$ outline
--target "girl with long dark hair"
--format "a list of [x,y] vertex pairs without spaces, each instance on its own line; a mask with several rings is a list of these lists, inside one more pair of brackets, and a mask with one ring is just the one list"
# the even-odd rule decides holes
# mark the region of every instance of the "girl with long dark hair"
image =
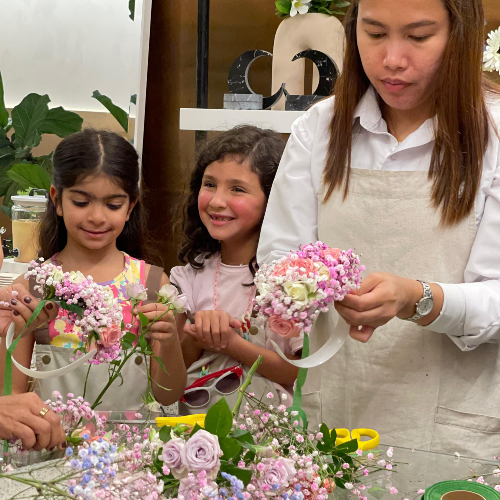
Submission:
[[[40,227],[40,246],[42,256],[62,266],[63,272],[79,271],[86,276],[91,275],[95,282],[109,286],[122,307],[125,324],[132,323],[132,315],[142,311],[150,320],[165,313],[166,306],[156,303],[156,292],[169,281],[161,268],[148,264],[147,231],[139,186],[140,172],[137,152],[125,139],[112,132],[87,129],[65,138],[55,150],[53,160],[53,178],[48,206]],[[142,406],[142,397],[148,388],[146,370],[150,370],[153,382],[153,394],[161,404],[169,405],[179,400],[185,381],[185,369],[174,318],[170,312],[153,324],[151,337],[154,356],[162,359],[168,373],[163,370],[153,356],[147,362],[140,356],[126,364],[122,372],[123,379],[109,389],[98,409],[134,410]],[[52,317],[47,326],[36,330],[23,337],[16,348],[16,359],[29,368],[34,346],[37,370],[51,370],[69,364],[75,348],[81,345],[78,328],[67,321],[67,313],[61,308],[56,317]],[[50,399],[52,392],[83,394],[88,366],[82,366],[61,378],[38,380],[36,390],[44,400]],[[21,330],[38,303],[36,297],[27,293],[19,293],[19,299],[11,300],[12,320]],[[93,402],[108,379],[107,365],[92,366],[85,398]],[[130,283],[142,283],[148,290],[148,300],[133,312],[124,287]],[[26,392],[27,378],[14,368],[13,393]],[[0,372],[2,379],[5,356],[5,342],[0,349]],[[18,282],[28,288],[29,284],[21,277]]]

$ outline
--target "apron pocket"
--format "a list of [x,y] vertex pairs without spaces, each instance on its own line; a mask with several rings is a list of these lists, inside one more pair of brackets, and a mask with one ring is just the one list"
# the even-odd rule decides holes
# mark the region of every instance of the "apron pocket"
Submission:
[[432,444],[432,451],[451,454],[458,452],[463,455],[481,459],[490,459],[498,453],[498,444],[500,437],[500,418],[478,414],[468,413],[462,412],[439,406],[438,405],[435,416],[435,426]]

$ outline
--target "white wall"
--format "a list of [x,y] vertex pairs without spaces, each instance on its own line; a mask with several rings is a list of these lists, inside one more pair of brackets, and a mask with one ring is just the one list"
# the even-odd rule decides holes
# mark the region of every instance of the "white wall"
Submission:
[[0,0],[0,69],[4,82],[6,107],[14,107],[29,93],[48,94],[52,101],[49,106],[63,106],[67,109],[79,111],[103,111],[102,105],[91,97],[93,91],[98,90],[112,99],[114,103],[128,111],[130,95],[138,92],[142,0],[136,0],[136,17],[134,22],[129,17],[128,0]]

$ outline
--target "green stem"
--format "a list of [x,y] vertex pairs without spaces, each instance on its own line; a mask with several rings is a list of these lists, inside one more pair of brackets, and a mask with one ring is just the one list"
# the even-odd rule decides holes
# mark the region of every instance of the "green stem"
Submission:
[[258,367],[263,361],[263,356],[259,355],[257,359],[252,366],[249,371],[247,377],[244,382],[240,388],[238,392],[238,397],[232,411],[234,418],[238,415],[239,411],[243,398],[243,394],[250,383],[252,378]]
[[87,372],[85,381],[83,395],[82,397],[85,399],[87,384],[89,376],[90,368],[91,370],[92,365],[93,364],[89,363],[89,367]]
[[132,349],[130,353],[126,355],[116,371],[115,375],[111,377],[106,385],[101,392],[97,397],[91,408],[93,410],[99,405],[103,396],[109,388],[119,375],[123,367],[127,361],[137,350],[138,343],[133,349]]

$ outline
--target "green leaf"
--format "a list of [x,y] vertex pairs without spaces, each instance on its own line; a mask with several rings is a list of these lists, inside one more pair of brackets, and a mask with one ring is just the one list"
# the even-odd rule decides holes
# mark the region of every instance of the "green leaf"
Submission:
[[4,198],[2,206],[2,211],[11,218],[11,209],[13,205],[13,203],[11,199],[11,197],[17,193],[19,189],[19,185],[15,182],[11,182],[11,184],[7,190],[4,196]]
[[335,477],[335,482],[336,486],[337,486],[342,489],[346,489],[345,486],[346,481],[345,480],[341,478]]
[[344,8],[349,6],[350,4],[350,2],[348,1],[340,1],[338,2],[334,2],[336,7],[339,8]]
[[352,440],[345,443],[341,444],[335,448],[338,452],[352,453],[356,451],[358,448],[358,443],[356,438]]
[[205,420],[205,429],[209,432],[220,437],[226,437],[232,427],[232,413],[224,397],[208,410]]
[[10,146],[10,141],[8,137],[7,136],[7,131],[3,128],[0,127],[0,150],[2,149]]
[[[320,429],[320,431],[323,435],[322,441],[326,444],[332,444],[332,440],[330,435],[330,431],[328,427],[325,423],[322,423]],[[333,446],[335,443],[336,442],[333,442]]]
[[145,335],[140,335],[139,340],[139,344],[140,346],[142,351],[144,351],[147,349],[148,343],[147,345],[147,341],[144,336]]
[[163,443],[167,443],[171,438],[171,426],[162,426],[160,429],[159,433],[159,437],[160,439]]
[[8,166],[14,162],[15,158],[15,152],[12,148],[8,147],[5,147],[0,149],[0,168],[2,168]]
[[252,470],[241,469],[233,465],[223,464],[220,470],[236,477],[243,482],[245,486],[249,483],[252,477]]
[[6,174],[6,173],[2,172],[0,176],[0,197],[5,195],[11,186],[13,182]]
[[4,97],[4,90],[2,77],[0,72],[0,127],[6,127],[8,123],[9,115],[7,110],[5,106]]
[[291,0],[276,0],[275,4],[278,12],[289,16],[290,12],[292,4]]
[[122,342],[125,341],[131,343],[131,344],[136,341],[137,337],[136,335],[130,332],[127,332],[122,338]]
[[74,304],[69,304],[65,301],[60,301],[60,307],[64,309],[71,312],[76,313],[81,319],[84,315],[84,309],[81,307]]
[[54,134],[59,137],[64,138],[76,132],[80,131],[84,120],[78,114],[66,110],[62,107],[58,107],[50,109],[40,129],[40,133]]
[[48,104],[51,99],[46,95],[40,96],[39,94],[33,93],[25,97],[20,104],[15,107],[12,111],[12,122],[16,133],[15,140],[16,147],[27,148],[32,148],[38,146],[41,140],[41,135],[40,130],[49,112]]
[[228,460],[236,456],[241,452],[242,448],[240,444],[234,438],[230,437],[219,438],[219,442],[222,452],[223,450],[223,459]]
[[48,190],[49,192],[51,184],[51,177],[48,173],[42,166],[35,164],[29,164],[21,163],[13,166],[7,173],[7,174],[12,180],[16,182],[24,189],[32,187]]
[[109,97],[102,95],[99,91],[95,90],[92,95],[92,97],[99,101],[112,115],[120,124],[125,131],[128,132],[128,114],[122,109],[115,105]]
[[131,95],[131,97],[130,102],[135,105],[137,104],[137,94],[135,94]]
[[130,14],[129,15],[130,19],[134,21],[135,15],[135,0],[129,0],[129,10]]
[[121,344],[123,349],[127,350],[132,348],[133,346],[130,342],[126,341],[123,341],[123,339]]
[[160,357],[156,356],[153,356],[153,358],[160,366],[164,372],[168,374],[167,370],[166,369],[163,361]]
[[140,319],[140,321],[142,328],[144,328],[149,324],[149,320],[142,312],[138,312],[138,315]]
[[49,153],[51,154],[34,157],[35,162],[40,165],[50,174],[51,174],[52,170],[53,162],[52,163],[53,153]]
[[191,437],[198,431],[202,429],[202,427],[197,423],[196,423],[192,430],[190,434],[190,438]]

